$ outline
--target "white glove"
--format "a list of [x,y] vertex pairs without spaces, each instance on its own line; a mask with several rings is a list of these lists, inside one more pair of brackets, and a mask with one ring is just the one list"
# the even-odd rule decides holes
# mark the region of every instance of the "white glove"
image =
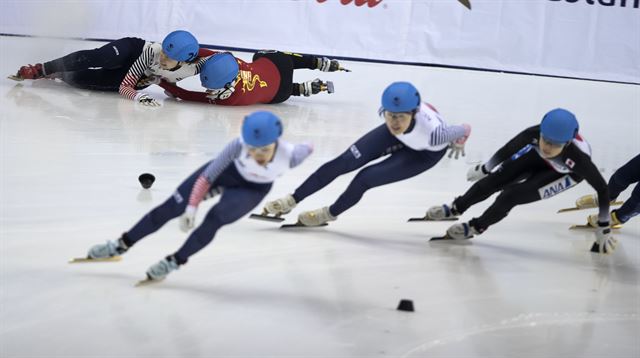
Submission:
[[144,93],[138,93],[140,94],[136,95],[135,100],[139,102],[141,104],[146,106],[157,107],[161,104],[152,97]]
[[450,151],[447,158],[451,158],[455,154],[454,159],[458,160],[460,154],[464,157],[466,153],[464,148],[470,134],[471,130],[471,126],[467,124],[461,125],[465,128],[465,132],[464,136],[457,139],[449,144]]
[[599,222],[595,233],[596,237],[596,241],[591,248],[591,252],[594,252],[602,254],[611,254],[616,248],[617,244],[617,240],[611,236],[611,230],[608,223],[603,224]]
[[187,206],[185,211],[180,218],[180,229],[184,232],[189,232],[195,225],[195,219],[197,208],[197,207],[189,205],[190,206]]
[[485,177],[490,173],[485,169],[484,164],[479,164],[469,169],[467,173],[467,180],[472,182],[477,181]]

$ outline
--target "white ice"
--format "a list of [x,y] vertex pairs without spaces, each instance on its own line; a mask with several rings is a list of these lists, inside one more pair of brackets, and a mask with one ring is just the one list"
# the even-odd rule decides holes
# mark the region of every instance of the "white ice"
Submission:
[[[568,230],[569,225],[585,223],[590,210],[557,215],[556,210],[573,205],[575,198],[593,191],[587,183],[550,199],[515,208],[506,219],[465,244],[427,242],[429,237],[444,233],[449,223],[406,223],[407,218],[422,215],[429,206],[448,202],[471,186],[464,177],[470,164],[484,160],[519,131],[538,122],[549,109],[563,106],[577,113],[583,135],[592,145],[594,159],[607,181],[615,169],[640,152],[640,86],[448,69],[346,62],[352,73],[295,72],[297,81],[319,78],[335,81],[336,94],[290,99],[285,104],[229,108],[169,101],[158,88],[149,92],[165,102],[160,109],[143,108],[115,93],[89,92],[48,80],[17,82],[0,78],[0,201],[0,357],[247,357],[251,356],[376,357],[640,357],[640,216],[614,233],[621,245],[613,255],[604,257],[588,252],[595,234]],[[443,159],[436,167],[412,179],[368,191],[362,201],[326,228],[282,232],[277,225],[245,218],[220,230],[212,243],[161,284],[140,288],[132,287],[150,265],[176,250],[187,237],[173,221],[138,244],[119,263],[67,264],[69,257],[84,256],[91,245],[118,237],[147,212],[164,201],[187,175],[214,156],[227,142],[238,135],[243,115],[258,109],[270,109],[283,118],[287,141],[313,141],[316,151],[308,161],[279,179],[267,199],[288,194],[321,164],[342,152],[357,138],[382,122],[376,113],[383,87],[396,80],[411,80],[450,123],[468,122],[474,127],[464,160]],[[73,51],[94,47],[92,43],[0,37],[1,73],[11,75],[22,65],[52,59]],[[286,219],[293,222],[300,211],[331,205],[355,173],[344,176],[300,204]],[[154,173],[158,179],[150,191],[142,191],[136,179],[142,172]],[[412,314],[395,310],[400,299],[412,299],[416,307]],[[493,197],[464,214],[467,220],[482,213]],[[199,220],[213,203],[205,201],[199,211]],[[190,79],[186,86],[197,88],[197,79]]]

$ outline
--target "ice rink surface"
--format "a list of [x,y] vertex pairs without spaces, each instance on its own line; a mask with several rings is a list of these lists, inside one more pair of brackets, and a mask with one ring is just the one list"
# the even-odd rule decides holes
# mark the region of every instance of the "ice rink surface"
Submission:
[[[336,93],[289,99],[285,104],[230,108],[180,102],[166,98],[158,87],[147,92],[164,101],[161,109],[144,108],[114,93],[89,92],[48,80],[14,82],[4,78],[25,64],[46,61],[76,50],[95,47],[92,43],[0,37],[0,114],[0,357],[281,357],[640,357],[640,216],[614,233],[621,245],[613,255],[604,257],[589,252],[594,233],[567,230],[570,225],[584,223],[590,211],[555,214],[592,190],[586,183],[550,199],[515,208],[506,219],[466,243],[428,243],[428,237],[443,234],[450,223],[406,223],[407,217],[422,216],[429,206],[450,202],[469,187],[465,175],[470,165],[485,159],[519,131],[538,122],[546,111],[558,107],[570,109],[578,116],[583,136],[591,143],[594,160],[607,180],[613,171],[640,152],[640,86],[397,65],[344,63],[353,73],[326,73],[296,70],[296,82],[318,78],[335,81]],[[229,141],[238,135],[243,115],[258,109],[269,109],[281,116],[285,125],[284,138],[292,142],[313,141],[316,149],[312,157],[277,181],[267,200],[288,194],[320,165],[348,148],[352,142],[383,121],[377,115],[381,91],[397,79],[413,82],[449,123],[469,122],[473,127],[465,158],[457,161],[446,158],[429,171],[409,180],[370,190],[359,204],[325,228],[283,231],[276,225],[245,218],[220,230],[213,243],[158,285],[133,288],[149,266],[178,248],[187,237],[173,221],[132,248],[119,263],[67,264],[69,257],[84,256],[91,245],[118,237],[150,209],[164,201],[187,175],[214,156]],[[332,204],[355,173],[350,173],[304,201],[286,219],[294,222],[299,212]],[[145,171],[158,178],[150,191],[142,191],[136,177]],[[464,221],[481,214],[494,197],[464,213]],[[413,299],[415,313],[396,311],[399,299]],[[214,203],[215,198],[200,205],[199,220]],[[198,88],[195,77],[182,85]]]

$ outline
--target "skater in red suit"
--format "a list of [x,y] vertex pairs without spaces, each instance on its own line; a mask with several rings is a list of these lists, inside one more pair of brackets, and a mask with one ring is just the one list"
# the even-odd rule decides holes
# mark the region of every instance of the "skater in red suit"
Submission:
[[220,105],[240,106],[242,105],[280,103],[285,101],[291,96],[308,96],[325,91],[333,93],[333,84],[329,82],[324,82],[319,79],[298,83],[293,83],[293,70],[298,69],[316,69],[324,72],[345,71],[336,60],[331,60],[325,57],[321,57],[274,51],[259,51],[253,55],[253,62],[247,62],[235,57],[230,52],[219,52],[207,60],[202,69],[200,76],[202,86],[206,88],[206,92],[190,91],[164,81],[160,83],[168,95],[184,100],[210,103]]

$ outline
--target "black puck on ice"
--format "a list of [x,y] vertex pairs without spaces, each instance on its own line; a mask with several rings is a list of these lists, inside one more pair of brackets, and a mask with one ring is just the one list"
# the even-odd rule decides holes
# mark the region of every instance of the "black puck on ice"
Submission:
[[155,176],[149,173],[143,173],[137,178],[144,189],[148,189],[151,187],[155,180]]
[[399,303],[397,309],[397,310],[409,312],[414,312],[414,308],[413,301],[408,299],[401,299]]

